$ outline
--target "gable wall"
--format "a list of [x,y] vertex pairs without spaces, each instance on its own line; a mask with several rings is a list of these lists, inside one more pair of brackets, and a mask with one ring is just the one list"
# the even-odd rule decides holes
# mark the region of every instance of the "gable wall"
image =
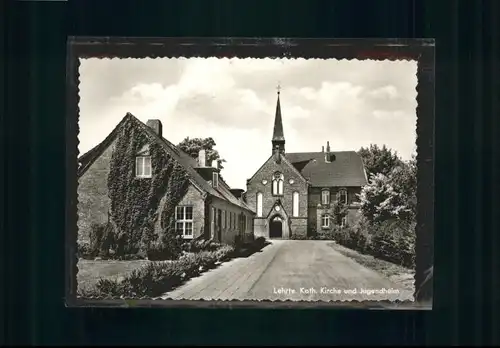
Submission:
[[[247,184],[246,200],[248,205],[257,213],[256,207],[257,193],[262,191],[263,197],[263,217],[255,217],[255,232],[256,236],[261,236],[268,237],[268,223],[266,219],[275,202],[280,199],[283,206],[287,214],[290,218],[290,230],[291,234],[298,234],[305,235],[307,231],[308,199],[308,185],[300,175],[288,164],[282,161],[279,164],[275,162],[274,158],[270,158],[254,176],[251,181]],[[284,183],[283,196],[279,197],[272,195],[272,184],[273,174],[278,171],[284,174]],[[299,194],[299,217],[292,217],[293,209],[293,194],[296,190]],[[268,181],[265,186],[262,182],[263,178]],[[294,184],[289,183],[289,179],[294,179]]]
[[107,182],[110,169],[110,161],[116,141],[115,140],[87,170],[78,180],[78,186],[77,190],[78,194],[78,220],[77,224],[78,228],[78,241],[89,241],[90,228],[92,223],[106,223],[108,220],[108,215],[111,205],[111,201],[108,195],[108,186]]

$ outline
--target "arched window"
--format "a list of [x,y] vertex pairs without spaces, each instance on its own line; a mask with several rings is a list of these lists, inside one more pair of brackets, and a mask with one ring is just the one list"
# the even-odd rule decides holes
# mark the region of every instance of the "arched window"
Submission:
[[338,195],[338,200],[340,203],[347,204],[348,202],[348,194],[346,189],[340,189]]
[[294,192],[292,197],[293,207],[293,217],[298,217],[299,215],[299,194],[298,192]]
[[326,205],[330,204],[330,191],[327,189],[323,189],[321,195],[321,200],[322,204]]
[[257,195],[257,215],[258,217],[262,217],[262,212],[263,196],[261,192],[258,192]]
[[321,220],[321,224],[322,228],[329,228],[330,226],[330,216],[327,214],[323,215],[322,214]]
[[283,184],[284,178],[282,173],[276,172],[273,177],[272,188],[272,194],[275,195],[283,195],[284,188]]

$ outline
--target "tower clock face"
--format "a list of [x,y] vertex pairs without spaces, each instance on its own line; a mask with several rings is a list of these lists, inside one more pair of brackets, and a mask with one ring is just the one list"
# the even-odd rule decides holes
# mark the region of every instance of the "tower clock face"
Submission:
[[294,180],[292,179],[290,179],[289,182],[290,184],[294,184]]
[[279,206],[275,206],[275,210],[278,211],[280,211],[280,207]]
[[267,184],[267,180],[263,179],[265,180],[262,180],[262,184],[265,185]]

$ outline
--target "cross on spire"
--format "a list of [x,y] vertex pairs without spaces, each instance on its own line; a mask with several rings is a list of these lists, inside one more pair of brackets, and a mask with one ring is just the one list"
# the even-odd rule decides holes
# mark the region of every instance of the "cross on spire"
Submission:
[[279,81],[276,90],[277,88],[277,93],[279,96],[281,88],[281,87]]

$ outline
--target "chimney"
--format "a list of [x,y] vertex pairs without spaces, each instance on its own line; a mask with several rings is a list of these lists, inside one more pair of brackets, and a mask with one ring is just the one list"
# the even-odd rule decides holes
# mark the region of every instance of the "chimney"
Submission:
[[198,166],[201,167],[205,167],[206,165],[206,151],[203,149],[202,148],[199,152],[198,157]]
[[151,119],[147,121],[146,125],[152,129],[153,129],[156,134],[160,137],[162,137],[162,124],[160,120],[156,119]]
[[215,172],[212,172],[212,186],[215,188],[217,188],[219,183],[219,173],[217,171],[213,171]]
[[327,141],[326,151],[325,156],[325,161],[326,163],[330,163],[331,162],[330,153],[330,148],[329,141]]
[[230,189],[230,191],[236,198],[241,199],[244,192],[244,190],[242,189]]
[[324,153],[324,146],[322,146],[322,153]]

